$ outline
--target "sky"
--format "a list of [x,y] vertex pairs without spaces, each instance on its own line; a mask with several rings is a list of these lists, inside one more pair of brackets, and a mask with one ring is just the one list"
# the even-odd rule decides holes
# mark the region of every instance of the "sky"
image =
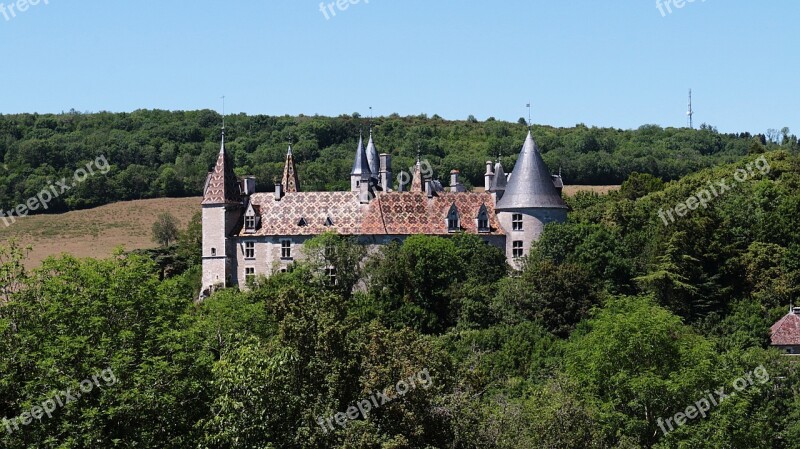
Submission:
[[224,95],[228,113],[335,116],[353,113],[383,115],[437,114],[447,119],[489,118],[513,121],[527,115],[526,104],[532,103],[533,123],[564,127],[579,124],[627,129],[649,124],[678,127],[687,125],[688,89],[693,89],[695,126],[706,122],[724,132],[761,132],[786,126],[800,133],[800,61],[799,2],[795,0],[697,0],[680,5],[681,0],[653,0],[359,0],[324,0],[165,0],[161,1],[55,0],[0,0],[0,113],[82,111],[130,112],[138,109],[221,110]]

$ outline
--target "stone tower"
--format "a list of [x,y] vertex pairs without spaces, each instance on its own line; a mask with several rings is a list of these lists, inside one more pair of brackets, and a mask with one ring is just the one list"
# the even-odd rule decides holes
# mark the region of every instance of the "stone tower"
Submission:
[[538,240],[546,224],[554,222],[562,223],[566,221],[568,208],[556,186],[553,177],[544,162],[537,145],[529,131],[521,152],[503,193],[497,200],[496,207],[500,224],[506,232],[506,253],[512,266],[519,267],[518,259],[529,254],[532,243]]
[[235,278],[236,272],[235,242],[232,236],[243,210],[242,196],[239,184],[233,170],[233,164],[225,150],[225,136],[223,127],[221,147],[214,169],[208,175],[206,182],[202,204],[202,226],[203,230],[202,261],[203,276],[201,296],[205,293],[209,293],[218,287],[226,287],[237,282]]

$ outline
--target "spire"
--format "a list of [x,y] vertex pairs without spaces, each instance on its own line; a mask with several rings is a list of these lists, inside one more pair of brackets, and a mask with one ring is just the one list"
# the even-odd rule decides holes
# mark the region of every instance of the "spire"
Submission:
[[241,194],[236,176],[233,169],[233,164],[225,150],[225,131],[223,125],[221,141],[221,148],[213,171],[209,173],[204,192],[203,205],[229,204],[241,204]]
[[530,130],[506,188],[504,196],[497,202],[496,210],[535,208],[550,208],[567,209],[568,207],[561,197],[554,185],[551,174],[543,160]]
[[419,192],[424,191],[424,186],[422,178],[420,157],[418,151],[417,160],[414,169],[410,192]]
[[369,179],[372,173],[371,172],[367,154],[364,147],[363,142],[363,135],[360,135],[354,163],[352,171],[350,176],[361,176],[362,179]]
[[371,173],[373,177],[377,178],[380,170],[380,163],[379,159],[378,152],[374,143],[373,139],[372,130],[370,126],[369,139],[368,144],[366,149],[366,153],[368,165]]
[[300,191],[300,185],[298,176],[293,158],[292,147],[289,145],[286,158],[282,181],[281,183],[284,193],[295,193]]
[[497,161],[494,168],[494,177],[492,180],[490,191],[495,192],[501,190],[505,190],[507,185],[507,177],[505,173],[499,157]]

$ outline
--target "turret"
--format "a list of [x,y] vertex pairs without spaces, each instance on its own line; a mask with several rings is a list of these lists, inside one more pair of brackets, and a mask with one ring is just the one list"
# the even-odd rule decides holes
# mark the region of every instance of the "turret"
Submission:
[[353,168],[351,172],[351,191],[356,192],[361,191],[361,186],[365,181],[368,185],[372,176],[367,155],[363,143],[363,136],[360,136],[359,139],[354,162]]

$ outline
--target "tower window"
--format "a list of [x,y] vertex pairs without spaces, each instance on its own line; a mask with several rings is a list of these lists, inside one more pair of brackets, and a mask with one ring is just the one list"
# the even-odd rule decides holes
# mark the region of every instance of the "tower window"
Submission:
[[513,214],[512,217],[512,230],[515,231],[523,231],[523,219],[522,214]]
[[516,259],[521,258],[522,258],[524,254],[523,243],[522,241],[513,241],[512,246],[513,244],[512,253],[512,257]]
[[252,282],[255,278],[255,268],[253,267],[246,267],[245,270],[245,279],[246,283],[248,283]]
[[250,259],[254,259],[255,257],[255,242],[249,241],[245,243],[245,258]]
[[212,257],[216,257],[217,253],[216,248],[211,248],[211,255]]
[[292,259],[292,255],[291,240],[282,240],[281,243],[281,258],[284,259]]

